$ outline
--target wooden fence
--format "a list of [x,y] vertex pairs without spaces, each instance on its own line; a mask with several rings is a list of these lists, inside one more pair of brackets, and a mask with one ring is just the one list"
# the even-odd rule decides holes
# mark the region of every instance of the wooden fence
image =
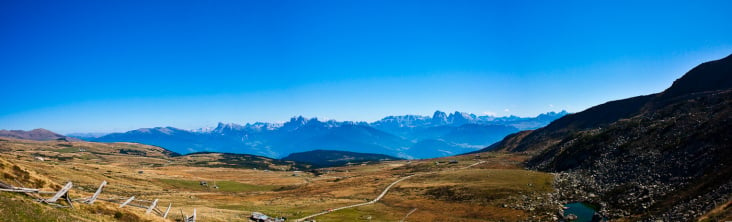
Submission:
[[[94,204],[95,201],[100,200],[115,203],[121,203],[117,208],[122,208],[126,206],[135,207],[145,209],[145,213],[148,214],[152,213],[166,219],[168,216],[172,206],[171,202],[164,211],[158,209],[158,198],[152,201],[136,199],[134,195],[128,198],[112,198],[104,199],[99,197],[107,183],[107,181],[102,181],[96,192],[92,196],[87,198],[71,199],[69,193],[73,186],[73,182],[67,182],[59,191],[42,191],[41,189],[35,188],[16,187],[11,185],[0,182],[0,191],[7,192],[25,193],[35,198],[37,201],[57,207],[67,207],[74,208],[73,202],[77,202],[87,204]],[[196,218],[196,210],[195,207],[191,216],[184,215],[183,220],[187,222],[195,222]],[[69,206],[66,206],[56,203],[63,198]],[[55,194],[49,198],[42,198],[39,194]]]

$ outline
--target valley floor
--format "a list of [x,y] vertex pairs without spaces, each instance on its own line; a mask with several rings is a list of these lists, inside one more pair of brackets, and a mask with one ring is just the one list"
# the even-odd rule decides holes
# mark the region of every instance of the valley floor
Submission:
[[[393,186],[383,198],[373,204],[335,211],[312,218],[319,221],[500,221],[551,220],[559,205],[554,199],[553,175],[521,169],[520,165],[527,157],[520,154],[492,154],[470,155],[439,159],[383,162],[365,165],[297,171],[273,164],[267,168],[220,167],[215,156],[195,157],[188,156],[176,157],[166,156],[160,148],[134,144],[112,144],[77,142],[38,142],[2,139],[0,143],[0,182],[20,187],[40,188],[47,191],[56,190],[70,180],[74,185],[70,192],[71,199],[80,199],[91,196],[102,181],[109,182],[94,205],[74,202],[75,208],[56,208],[36,202],[22,194],[0,192],[0,203],[29,206],[16,208],[3,208],[1,213],[22,221],[45,221],[43,215],[63,215],[83,221],[165,221],[155,213],[145,214],[145,209],[135,206],[118,208],[120,203],[131,196],[135,196],[134,204],[143,207],[158,199],[157,211],[163,212],[171,204],[168,220],[180,219],[196,210],[197,221],[246,221],[253,211],[276,217],[287,217],[289,221],[341,207],[372,201],[390,184],[409,175],[415,175]],[[201,166],[204,161],[215,167]],[[34,215],[38,217],[26,217],[22,215]]]

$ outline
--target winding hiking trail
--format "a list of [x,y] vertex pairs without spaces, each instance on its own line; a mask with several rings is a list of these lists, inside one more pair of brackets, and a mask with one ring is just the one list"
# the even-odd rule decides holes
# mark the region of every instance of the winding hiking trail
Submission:
[[[410,175],[399,179],[399,180],[395,181],[385,188],[380,195],[373,200],[368,202],[341,207],[332,209],[332,210],[322,212],[306,216],[302,218],[295,220],[297,222],[305,221],[305,220],[333,212],[340,210],[367,205],[373,204],[377,202],[384,197],[391,188],[400,182],[401,182],[414,176],[436,173],[437,172],[429,172],[423,173]],[[485,161],[480,161],[465,167],[459,169],[465,169],[487,162]]]
[[460,168],[461,169],[465,169],[481,164],[486,162],[487,161],[482,160],[480,161],[479,161],[473,164]]

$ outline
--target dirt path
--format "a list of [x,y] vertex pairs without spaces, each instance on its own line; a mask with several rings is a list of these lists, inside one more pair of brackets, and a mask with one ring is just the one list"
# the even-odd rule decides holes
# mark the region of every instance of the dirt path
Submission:
[[480,161],[465,167],[459,168],[461,169],[465,169],[481,164],[487,162],[483,160]]
[[327,211],[325,211],[311,215],[295,220],[296,221],[303,221],[307,219],[315,217],[339,210],[350,208],[367,205],[373,204],[383,198],[386,194],[392,187],[400,182],[412,177],[416,175],[417,174],[413,175],[410,175],[402,178],[392,183],[384,189],[380,195],[378,197],[371,201],[363,203],[346,206],[337,208]]
[[[427,173],[415,174],[404,177],[392,183],[384,189],[380,195],[373,200],[368,202],[357,204],[336,208],[328,211],[325,211],[307,216],[299,219],[295,220],[296,222],[300,222],[305,220],[326,214],[332,212],[344,209],[356,207],[373,204],[382,199],[393,186],[401,182],[414,176],[436,173],[437,172],[429,172]],[[487,162],[485,161],[480,161],[465,167],[459,169],[465,169]]]

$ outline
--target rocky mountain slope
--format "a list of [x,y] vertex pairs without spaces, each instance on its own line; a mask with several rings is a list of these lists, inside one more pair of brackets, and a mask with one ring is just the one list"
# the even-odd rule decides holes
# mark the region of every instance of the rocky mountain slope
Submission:
[[559,173],[557,183],[563,201],[584,201],[600,205],[605,215],[612,218],[627,217],[643,220],[660,219],[667,221],[689,221],[700,217],[717,208],[729,204],[732,192],[732,142],[729,137],[732,133],[732,55],[720,60],[704,63],[691,70],[662,93],[609,102],[578,113],[565,116],[540,129],[513,134],[484,150],[535,153],[535,157],[526,162],[529,168]]

